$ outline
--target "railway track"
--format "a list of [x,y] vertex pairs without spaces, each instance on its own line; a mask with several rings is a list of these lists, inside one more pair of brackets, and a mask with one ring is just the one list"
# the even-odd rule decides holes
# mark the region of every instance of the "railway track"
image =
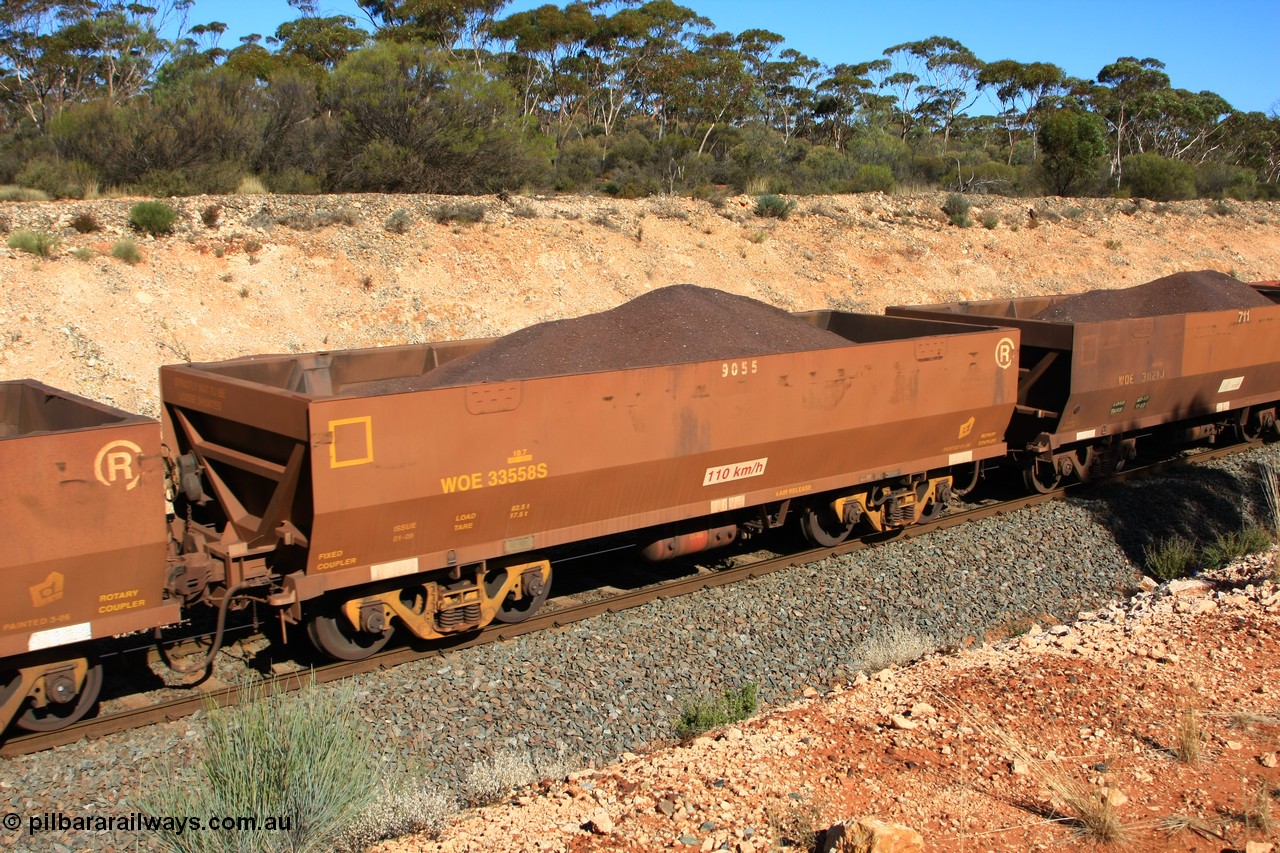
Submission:
[[[268,675],[246,686],[221,687],[209,690],[192,689],[191,695],[87,719],[57,731],[12,736],[0,746],[0,757],[15,757],[162,722],[180,719],[210,706],[226,707],[260,695],[295,690],[310,682],[326,683],[440,656],[450,652],[567,625],[607,613],[621,612],[662,598],[670,598],[767,575],[780,570],[854,552],[889,541],[897,541],[1058,500],[1083,487],[1076,485],[1039,494],[1026,495],[952,512],[887,536],[874,536],[848,541],[837,546],[756,558],[721,569],[700,567],[693,573],[612,593],[604,597],[584,601],[572,594],[550,599],[541,611],[518,625],[497,623],[457,641],[429,648],[407,645],[386,650],[361,661],[333,661],[313,668]],[[1200,451],[1191,456],[1161,461],[1120,472],[1107,480],[1108,484],[1157,475],[1179,465],[1203,463],[1260,446],[1260,443],[1244,443]]]

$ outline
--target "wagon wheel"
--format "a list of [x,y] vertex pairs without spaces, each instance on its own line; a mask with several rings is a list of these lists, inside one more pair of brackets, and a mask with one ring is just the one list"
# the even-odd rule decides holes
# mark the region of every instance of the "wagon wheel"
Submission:
[[1237,426],[1237,430],[1240,440],[1247,442],[1255,442],[1261,439],[1267,428],[1261,417],[1255,414],[1252,409],[1246,408],[1241,412]]
[[[73,693],[74,683],[64,682],[65,691],[59,690],[57,684],[50,689],[49,702],[44,708],[28,707],[14,718],[14,723],[18,728],[30,732],[50,732],[62,729],[84,718],[96,704],[103,684],[103,670],[100,662],[91,658],[83,685],[78,693]],[[20,676],[13,672],[11,679],[0,689],[0,701],[6,699],[12,691],[18,689],[21,683]]]
[[324,602],[311,616],[306,623],[306,632],[313,645],[321,652],[339,660],[355,661],[364,659],[383,649],[391,639],[393,630],[390,626],[380,633],[360,630],[354,627],[341,611],[341,601]]
[[923,524],[932,521],[942,514],[944,506],[942,502],[935,500],[929,500],[921,512],[918,522],[916,523]]
[[973,461],[975,462],[954,466],[951,469],[953,479],[952,486],[952,493],[959,497],[966,497],[976,489],[980,481],[981,473],[981,461]]
[[[504,599],[494,617],[494,621],[510,624],[514,624],[526,621],[538,611],[548,598],[552,579],[550,575],[544,583],[539,573],[535,582],[527,583],[522,596],[518,599],[512,592]],[[485,585],[487,594],[492,598],[506,584],[509,571],[505,568],[496,568],[486,574]]]
[[1024,482],[1027,488],[1041,494],[1046,494],[1055,490],[1060,484],[1062,477],[1053,461],[1036,457],[1023,466],[1022,472]]
[[834,512],[827,506],[817,508],[807,508],[800,513],[799,522],[801,532],[806,542],[819,547],[835,547],[848,539],[855,525],[854,523],[844,523],[837,519]]

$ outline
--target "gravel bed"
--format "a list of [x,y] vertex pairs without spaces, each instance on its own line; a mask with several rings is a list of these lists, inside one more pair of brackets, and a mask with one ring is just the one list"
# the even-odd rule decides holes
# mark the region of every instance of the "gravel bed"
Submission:
[[[725,686],[756,682],[763,705],[787,704],[809,686],[824,692],[897,649],[927,640],[931,647],[956,646],[1004,637],[1035,620],[1071,620],[1134,588],[1143,546],[1176,532],[1230,530],[1259,515],[1263,500],[1255,479],[1259,461],[1280,465],[1280,447],[1268,447],[1192,470],[1124,485],[1100,487],[1084,498],[1055,502],[1001,517],[633,610],[356,679],[355,688],[365,719],[380,732],[388,776],[402,773],[456,791],[474,764],[507,750],[522,754],[537,768],[597,766],[671,738],[671,723],[683,702]],[[0,763],[0,810],[18,813],[123,814],[164,775],[193,776],[197,769],[204,721],[197,717]],[[30,837],[4,832],[0,846],[31,850],[147,849],[147,837],[71,833]]]

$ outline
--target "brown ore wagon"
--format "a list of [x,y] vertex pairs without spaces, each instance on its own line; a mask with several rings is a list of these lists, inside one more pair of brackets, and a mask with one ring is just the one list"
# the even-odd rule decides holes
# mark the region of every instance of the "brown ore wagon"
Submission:
[[34,731],[59,728],[67,719],[81,716],[96,700],[102,679],[101,666],[86,650],[90,641],[178,621],[179,604],[164,597],[166,540],[160,423],[27,380],[0,382],[0,517],[4,524],[0,553],[0,572],[7,593],[0,597],[0,655],[6,662],[0,685],[0,729],[15,717],[18,727]]
[[557,547],[622,533],[653,558],[693,552],[797,518],[814,541],[838,540],[859,522],[885,530],[913,523],[946,503],[955,469],[1005,454],[1004,432],[1015,404],[1017,331],[834,312],[814,312],[790,318],[839,337],[827,348],[433,387],[430,373],[491,343],[466,341],[301,355],[277,355],[161,368],[161,384],[170,453],[191,476],[183,480],[192,518],[183,534],[188,590],[206,586],[262,587],[287,621],[303,621],[317,646],[339,657],[360,657],[384,643],[395,620],[425,639],[527,617],[546,597]]
[[[1020,330],[1018,402],[1007,436],[1011,457],[1018,461],[1029,486],[1046,492],[1068,478],[1086,479],[1115,471],[1137,456],[1139,438],[1162,447],[1179,447],[1195,441],[1248,438],[1276,430],[1276,409],[1280,396],[1280,304],[1280,294],[1274,286],[1242,284],[1215,273],[1183,273],[1121,291],[886,308],[886,315],[982,324],[998,323]],[[1179,310],[1183,307],[1215,307],[1220,310]]]

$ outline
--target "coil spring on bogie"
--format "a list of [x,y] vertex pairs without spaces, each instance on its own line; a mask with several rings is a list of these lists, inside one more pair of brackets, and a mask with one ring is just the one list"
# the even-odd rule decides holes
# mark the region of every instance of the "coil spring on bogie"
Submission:
[[436,619],[438,628],[441,632],[456,630],[469,625],[477,625],[481,619],[480,603],[473,603],[463,607],[444,610],[437,614]]
[[887,503],[884,511],[885,523],[889,526],[904,526],[914,518],[911,506],[905,504],[896,498],[892,498]]

